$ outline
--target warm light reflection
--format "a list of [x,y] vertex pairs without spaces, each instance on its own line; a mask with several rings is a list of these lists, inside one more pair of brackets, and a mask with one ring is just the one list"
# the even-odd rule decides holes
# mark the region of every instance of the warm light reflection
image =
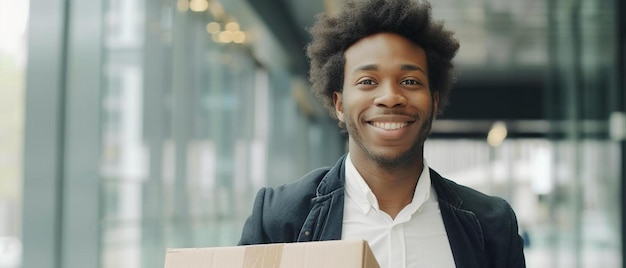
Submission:
[[233,33],[233,42],[238,43],[244,43],[246,39],[246,36],[244,32],[241,31],[237,31]]
[[[241,31],[240,25],[234,21],[234,18],[218,19],[225,16],[221,4],[217,1],[211,1],[210,3],[206,0],[192,0],[189,2],[186,0],[178,0],[178,8],[181,12],[188,8],[195,12],[200,12],[204,11],[208,8],[211,13],[215,13],[216,21],[210,22],[206,25],[206,30],[211,36],[213,41],[219,43],[236,43],[241,44],[245,42],[247,37],[245,32]],[[217,21],[224,21],[222,20],[230,21],[223,26],[223,30],[220,22]]]
[[207,0],[191,0],[190,4],[189,2],[189,7],[192,11],[197,12],[203,12],[207,10],[209,6],[209,4]]
[[209,12],[216,18],[220,19],[224,19],[225,15],[225,12],[223,7],[219,1],[211,1],[209,9]]
[[219,23],[215,22],[211,22],[207,24],[206,28],[208,33],[213,34],[217,34],[221,29]]
[[490,146],[497,147],[501,145],[506,138],[508,133],[507,134],[507,129],[505,123],[499,121],[494,123],[491,129],[488,134],[487,139],[487,141]]
[[220,33],[219,34],[219,41],[223,43],[229,43],[233,41],[233,33],[229,31],[224,31]]
[[230,22],[226,24],[225,29],[227,31],[236,32],[240,30],[239,24],[235,22]]

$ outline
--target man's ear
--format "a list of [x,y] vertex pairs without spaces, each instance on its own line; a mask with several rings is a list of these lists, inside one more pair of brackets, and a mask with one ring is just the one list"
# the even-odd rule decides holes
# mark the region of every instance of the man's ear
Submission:
[[343,108],[342,97],[342,93],[338,91],[335,91],[333,94],[333,103],[334,105],[337,118],[342,122],[346,122],[344,120]]

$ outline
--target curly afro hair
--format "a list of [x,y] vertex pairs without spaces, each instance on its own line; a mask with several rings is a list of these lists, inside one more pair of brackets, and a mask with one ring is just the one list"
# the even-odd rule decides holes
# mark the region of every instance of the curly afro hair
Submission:
[[361,39],[374,34],[383,32],[396,33],[421,46],[426,52],[429,74],[429,85],[431,92],[439,91],[439,114],[447,104],[450,90],[455,79],[454,68],[452,60],[459,48],[458,40],[454,38],[453,33],[443,27],[443,22],[432,20],[430,3],[424,1],[410,0],[347,0],[342,10],[336,15],[322,13],[317,16],[317,22],[308,30],[312,36],[312,41],[307,48],[307,55],[310,60],[310,80],[314,94],[319,97],[330,111],[331,115],[336,118],[333,102],[333,92],[342,91],[344,75],[344,51]]

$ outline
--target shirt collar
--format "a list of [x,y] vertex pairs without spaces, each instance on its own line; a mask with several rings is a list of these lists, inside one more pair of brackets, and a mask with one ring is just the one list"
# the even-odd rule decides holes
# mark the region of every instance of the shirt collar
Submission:
[[[372,208],[379,213],[379,205],[375,196],[354,165],[351,160],[349,152],[345,160],[345,177],[346,193],[357,205],[364,214],[367,214]],[[414,194],[413,198],[411,203],[406,206],[402,211],[406,210],[410,215],[414,214],[428,199],[431,194],[431,180],[429,171],[429,167],[425,159],[423,161],[423,169],[420,175]]]

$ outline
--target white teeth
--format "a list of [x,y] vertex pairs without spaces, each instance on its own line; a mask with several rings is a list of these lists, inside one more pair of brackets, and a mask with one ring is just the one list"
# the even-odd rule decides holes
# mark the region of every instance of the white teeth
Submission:
[[371,124],[376,127],[379,128],[387,130],[393,130],[402,128],[408,125],[408,123],[406,122],[372,122]]

